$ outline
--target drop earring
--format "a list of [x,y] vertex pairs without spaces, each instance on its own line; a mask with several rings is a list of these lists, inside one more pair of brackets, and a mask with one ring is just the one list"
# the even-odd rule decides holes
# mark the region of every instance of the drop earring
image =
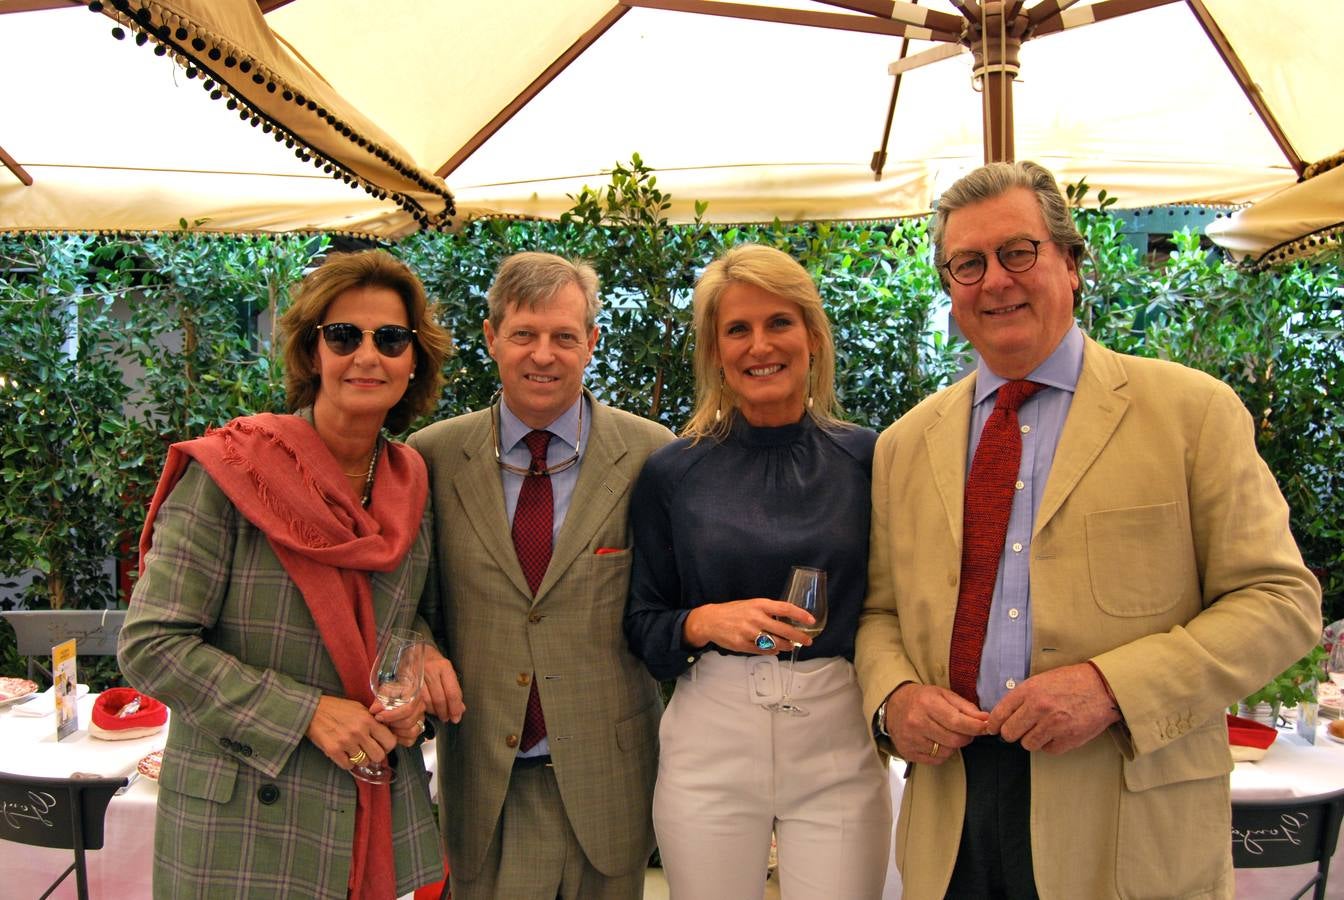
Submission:
[[723,402],[724,386],[725,382],[723,369],[719,368],[719,389],[717,395],[717,403],[714,415],[714,420],[716,424],[721,423],[723,416]]
[[807,385],[806,408],[811,410],[814,404],[813,389],[814,370],[813,366],[816,356],[809,354],[809,365]]

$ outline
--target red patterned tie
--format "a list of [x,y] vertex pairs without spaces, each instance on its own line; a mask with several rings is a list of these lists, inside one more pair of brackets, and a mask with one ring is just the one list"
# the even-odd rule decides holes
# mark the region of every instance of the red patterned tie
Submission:
[[[552,486],[548,474],[544,474],[547,466],[547,450],[552,435],[549,431],[535,430],[525,436],[524,440],[531,454],[530,474],[525,477],[519,494],[512,527],[512,536],[519,561],[529,587],[534,596],[544,576],[552,554],[552,538],[554,523]],[[534,673],[532,677],[520,749],[529,750],[546,736],[546,727]]]
[[1017,411],[1023,402],[1042,388],[1040,384],[1019,380],[1007,382],[998,389],[995,406],[984,425],[973,459],[965,491],[960,587],[951,641],[950,660],[950,684],[955,692],[978,705],[977,682],[992,596],[1004,543],[1021,459],[1022,443]]

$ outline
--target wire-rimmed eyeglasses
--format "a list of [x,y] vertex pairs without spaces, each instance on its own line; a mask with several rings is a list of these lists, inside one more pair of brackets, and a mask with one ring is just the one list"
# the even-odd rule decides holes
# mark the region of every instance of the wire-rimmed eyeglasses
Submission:
[[554,465],[535,470],[531,467],[520,467],[504,460],[500,434],[499,421],[501,415],[502,391],[496,393],[492,401],[494,408],[490,417],[494,453],[497,464],[506,471],[520,476],[539,475],[549,476],[564,471],[578,463],[580,456],[579,448],[581,443],[583,428],[583,409],[586,404],[581,400],[578,413],[578,432],[574,441],[575,451],[572,456]]
[[[1023,273],[1034,267],[1038,259],[1039,247],[1044,241],[1026,238],[1016,238],[1005,243],[993,251],[1000,265],[1008,272]],[[962,285],[969,286],[979,283],[985,276],[987,269],[987,256],[980,251],[962,251],[955,254],[941,266],[953,280]]]

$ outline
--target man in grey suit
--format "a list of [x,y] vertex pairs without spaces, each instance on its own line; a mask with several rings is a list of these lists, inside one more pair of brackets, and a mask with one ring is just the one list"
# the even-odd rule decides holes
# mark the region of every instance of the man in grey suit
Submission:
[[661,701],[656,684],[628,649],[621,627],[631,563],[628,493],[647,455],[673,437],[665,427],[600,404],[582,386],[582,375],[597,343],[597,277],[591,267],[545,253],[519,253],[502,262],[489,293],[484,335],[503,384],[493,407],[431,425],[410,437],[428,464],[436,527],[433,564],[421,607],[445,654],[431,651],[426,674],[429,709],[445,723],[437,734],[441,817],[455,900],[503,897],[519,900],[639,898],[653,838],[650,815]]

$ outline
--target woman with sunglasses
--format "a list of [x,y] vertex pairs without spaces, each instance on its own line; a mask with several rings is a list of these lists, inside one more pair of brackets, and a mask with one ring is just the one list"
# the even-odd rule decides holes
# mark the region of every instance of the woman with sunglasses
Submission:
[[[406,266],[383,251],[332,255],[304,279],[282,320],[288,414],[241,417],[201,438],[173,445],[141,538],[141,573],[120,639],[120,668],[133,686],[167,703],[173,712],[160,778],[155,847],[154,897],[235,897],[394,898],[443,876],[421,752],[414,748],[423,733],[423,700],[384,710],[370,692],[369,673],[380,639],[394,628],[424,628],[416,609],[428,571],[429,529],[426,468],[417,453],[383,436],[383,429],[399,433],[437,401],[450,337],[430,316],[422,284]],[[384,760],[396,770],[391,785],[356,780],[348,770]]]

